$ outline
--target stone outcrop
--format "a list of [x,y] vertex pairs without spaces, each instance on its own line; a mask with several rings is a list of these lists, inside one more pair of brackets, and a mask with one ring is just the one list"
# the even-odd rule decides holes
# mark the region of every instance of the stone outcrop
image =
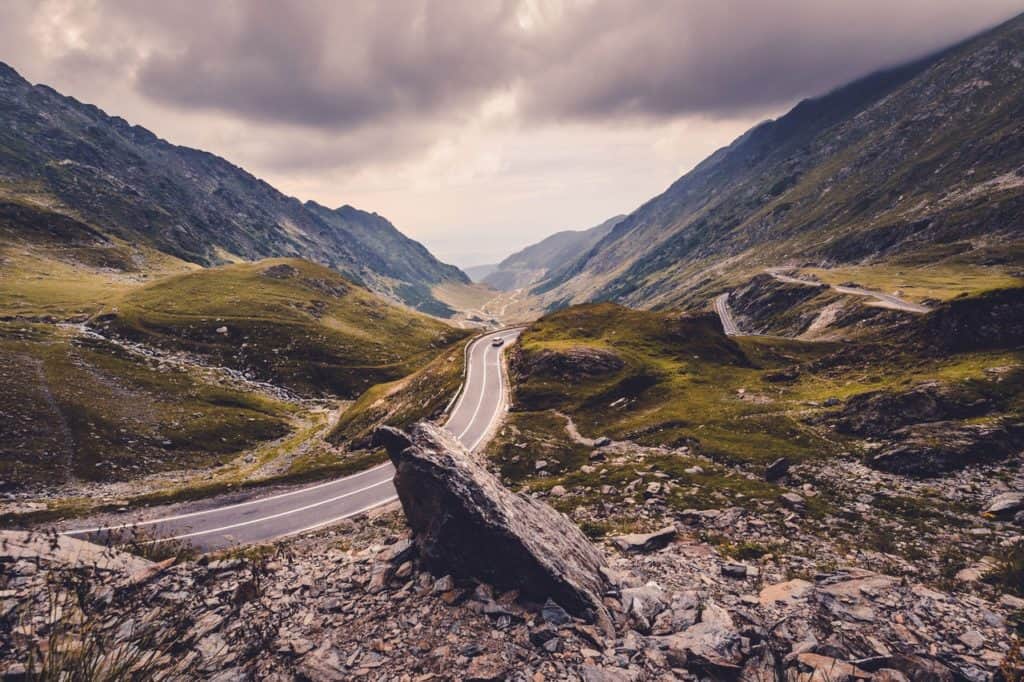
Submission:
[[991,462],[1009,457],[1021,451],[1024,446],[1024,424],[1005,419],[989,423],[973,423],[939,422],[921,424],[896,430],[891,436],[895,442],[868,458],[867,462],[870,466],[885,471],[916,476],[932,476],[945,472],[961,469],[974,464]]
[[522,377],[535,376],[553,377],[565,380],[578,380],[607,375],[623,368],[624,362],[617,354],[604,349],[581,346],[575,346],[567,349],[557,350],[545,349],[528,354],[521,352],[513,354],[511,365],[513,372]]
[[523,598],[542,602],[550,598],[575,615],[606,624],[609,620],[601,599],[606,584],[601,572],[606,560],[573,523],[552,508],[509,491],[465,450],[452,436],[433,424],[419,423],[408,433],[386,426],[377,431],[377,440],[386,447],[396,469],[395,484],[421,559],[435,574],[482,581],[504,590],[517,589]]

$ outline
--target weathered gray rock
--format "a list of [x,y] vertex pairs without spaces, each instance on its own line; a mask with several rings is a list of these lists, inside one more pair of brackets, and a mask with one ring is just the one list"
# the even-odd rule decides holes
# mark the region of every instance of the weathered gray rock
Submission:
[[645,634],[650,632],[656,617],[668,607],[667,598],[665,594],[657,584],[649,583],[642,586],[623,589],[621,593],[621,599],[624,611],[630,616],[631,622],[638,631]]
[[787,508],[800,513],[806,511],[806,500],[801,495],[791,492],[780,495],[780,502]]
[[995,496],[989,503],[984,512],[987,514],[1001,518],[1007,518],[1012,517],[1015,513],[1024,509],[1024,492],[1008,492]]
[[541,602],[550,598],[574,614],[609,626],[610,620],[600,597],[607,584],[600,570],[606,566],[603,556],[571,521],[545,504],[511,493],[449,434],[433,424],[419,423],[408,433],[385,426],[377,431],[377,440],[386,448],[396,468],[394,482],[419,553],[426,566],[436,573],[479,580],[501,589],[517,589],[524,598]]
[[677,532],[675,526],[668,526],[654,532],[645,534],[631,534],[614,537],[611,542],[623,552],[648,552],[665,547],[673,540]]
[[671,661],[676,665],[703,670],[716,674],[726,674],[733,675],[738,672],[743,659],[741,637],[735,626],[731,617],[725,609],[710,602],[702,610],[700,622],[679,633],[665,638]]

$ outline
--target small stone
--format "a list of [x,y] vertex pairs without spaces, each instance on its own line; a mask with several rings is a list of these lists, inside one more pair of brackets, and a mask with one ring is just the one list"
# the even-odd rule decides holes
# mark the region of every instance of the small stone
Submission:
[[531,629],[529,633],[529,638],[532,643],[537,646],[542,646],[551,639],[559,637],[558,636],[557,630],[549,624],[546,624],[539,627]]
[[432,588],[432,592],[436,594],[453,591],[455,585],[453,577],[450,575],[446,575],[436,580]]
[[612,543],[622,551],[629,553],[641,553],[650,552],[665,547],[675,538],[677,531],[674,526],[667,526],[659,530],[646,534],[629,534],[612,538]]
[[564,486],[560,485],[555,485],[557,486],[552,487],[550,491],[551,496],[556,497],[561,497],[565,496],[568,492]]
[[611,439],[605,435],[594,440],[593,447],[600,448],[605,447],[611,444]]
[[565,625],[571,621],[571,617],[563,607],[549,598],[542,607],[542,617],[544,621],[553,625],[558,626]]
[[806,510],[806,501],[801,495],[791,492],[781,494],[780,499],[782,505],[796,512],[802,512]]
[[506,678],[508,671],[508,665],[496,654],[486,654],[477,657],[472,660],[466,670],[465,680],[476,682],[490,682],[502,680]]
[[1024,599],[1009,594],[1005,594],[1000,597],[999,602],[1002,606],[1013,609],[1020,610],[1024,610]]
[[759,600],[762,606],[768,606],[776,602],[791,603],[808,595],[814,587],[809,581],[798,579],[788,581],[768,586],[762,589],[759,595]]
[[782,478],[787,474],[790,466],[789,460],[785,457],[781,457],[770,463],[766,468],[764,474],[764,478],[769,481],[774,481]]
[[985,640],[983,635],[978,630],[973,630],[963,633],[958,637],[959,641],[969,648],[972,649],[978,649],[984,646]]
[[984,514],[1001,518],[1009,518],[1019,511],[1024,510],[1024,492],[1008,492],[995,496],[989,503],[984,512]]
[[726,563],[721,566],[721,571],[722,575],[732,578],[743,579],[747,577],[747,566],[736,563]]

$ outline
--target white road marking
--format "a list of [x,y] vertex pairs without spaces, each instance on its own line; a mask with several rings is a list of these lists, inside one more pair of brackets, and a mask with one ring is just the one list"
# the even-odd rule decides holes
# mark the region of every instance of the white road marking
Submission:
[[[490,345],[495,338],[514,339],[517,330],[510,330],[512,334],[488,334],[468,344],[465,380],[450,417],[454,416],[463,406],[473,381],[473,354],[480,350],[479,343],[487,344],[480,354],[483,365],[480,394],[467,426],[458,437],[460,439],[474,427],[488,393],[490,348],[495,348],[498,376],[498,403],[484,430],[469,449],[474,451],[490,432],[506,406],[504,398],[503,347]],[[391,466],[390,463],[384,463],[361,472],[342,478],[261,498],[256,498],[220,507],[115,525],[64,531],[64,535],[82,535],[104,531],[114,531],[177,521],[209,515],[294,496],[358,479]],[[265,516],[236,522],[210,529],[191,531],[172,536],[150,540],[145,544],[151,544],[215,534],[305,512],[380,487],[393,484],[390,478],[342,494]],[[295,530],[291,530],[274,537],[284,537],[318,529],[365,512],[398,499],[397,495],[390,495],[356,510]]]
[[[486,395],[486,391],[488,371],[489,366],[487,360],[488,351],[492,346],[487,346],[483,352],[483,378],[478,401],[466,427],[455,437],[460,441],[465,434],[471,429],[476,419],[483,402]],[[472,379],[467,379],[467,386],[470,380]]]
[[288,532],[276,537],[286,537],[314,530],[336,523],[340,521],[365,512],[375,508],[399,499],[396,494],[383,500],[378,501],[359,509],[331,519],[325,520],[304,528]]
[[489,434],[494,423],[502,411],[504,400],[503,372],[502,365],[501,351],[499,349],[497,366],[498,374],[498,388],[499,396],[497,405],[486,427],[474,443],[467,448],[471,453],[477,448],[482,440]]
[[473,348],[486,337],[481,337],[470,343],[467,349],[465,361],[465,368],[466,376],[458,394],[456,395],[457,401],[454,408],[449,415],[449,419],[446,425],[451,423],[453,417],[459,410],[464,400],[469,387],[469,378],[471,373],[471,369],[473,353]]
[[324,500],[274,514],[258,518],[214,528],[162,538],[152,540],[143,544],[154,544],[162,542],[206,535],[262,522],[290,515],[328,504],[344,498],[358,494],[382,485],[391,484],[391,480],[386,480]]
[[84,534],[142,526],[183,519],[242,507],[288,497],[359,478],[385,467],[391,466],[389,461],[349,476],[300,489],[265,497],[258,498],[221,507],[147,520],[132,522],[118,525],[97,527],[84,529],[74,529],[62,532],[63,535],[71,535]]

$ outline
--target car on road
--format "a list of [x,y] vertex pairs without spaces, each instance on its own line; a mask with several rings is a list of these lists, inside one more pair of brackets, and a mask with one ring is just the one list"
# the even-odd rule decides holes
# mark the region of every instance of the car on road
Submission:
[[495,347],[499,347],[503,345],[505,341],[504,342],[504,338],[500,337],[496,337],[492,340],[491,345]]

